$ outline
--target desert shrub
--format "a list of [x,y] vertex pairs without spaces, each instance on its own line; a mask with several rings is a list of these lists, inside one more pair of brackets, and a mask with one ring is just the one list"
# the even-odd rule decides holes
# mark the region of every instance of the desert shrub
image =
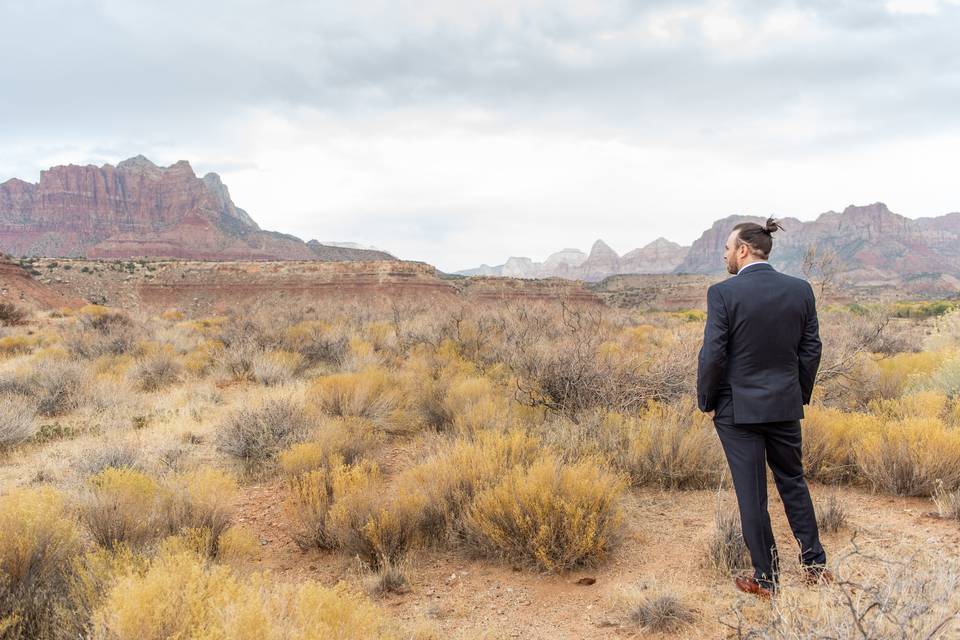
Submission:
[[421,528],[429,541],[440,542],[455,540],[461,536],[463,528],[461,518],[467,506],[480,491],[495,484],[517,466],[527,466],[536,458],[541,448],[539,439],[518,429],[506,432],[494,431],[477,433],[472,438],[454,441],[418,465],[403,471],[399,483],[402,488],[417,489],[426,499],[423,509]]
[[309,434],[312,424],[302,405],[297,401],[288,397],[273,397],[264,401],[257,406],[240,409],[229,416],[218,426],[216,440],[218,449],[238,459],[249,469],[265,464],[273,462],[282,449],[302,440]]
[[835,493],[831,493],[824,501],[818,503],[816,507],[816,518],[819,532],[835,533],[847,527],[848,518],[846,506]]
[[184,320],[185,314],[181,311],[175,308],[171,308],[164,311],[160,314],[161,319],[172,322]]
[[722,450],[712,424],[708,417],[696,410],[691,401],[671,405],[651,403],[640,419],[638,436],[631,444],[627,469],[635,484],[656,484],[667,489],[700,488],[715,486],[725,472],[726,466]]
[[604,471],[600,460],[586,460],[572,464],[563,464],[553,456],[545,455],[535,459],[528,468],[516,467],[494,485],[480,491],[469,506],[464,519],[466,534],[482,552],[551,571],[560,571],[580,566],[593,566],[604,560],[611,549],[618,542],[620,526],[623,518],[620,501],[627,482],[624,477]]
[[332,468],[319,468],[314,470],[297,474],[288,478],[288,497],[285,503],[285,508],[293,523],[291,536],[295,543],[303,549],[315,548],[324,549],[336,548],[336,540],[330,529],[329,520],[329,512],[333,502]]
[[718,502],[715,517],[714,529],[707,543],[706,552],[707,564],[724,577],[751,568],[751,563],[748,550],[743,537],[739,513],[738,509],[731,509],[725,508]]
[[7,357],[28,353],[41,343],[39,337],[24,335],[9,335],[0,337],[0,355]]
[[879,417],[863,413],[848,412],[816,406],[810,406],[805,409],[806,418],[803,424],[802,451],[806,477],[826,483],[837,483],[855,480],[857,467],[854,457],[855,444],[866,434],[878,432],[883,429],[883,423]]
[[381,368],[368,367],[360,371],[336,374],[322,377],[315,382],[309,393],[310,400],[323,411],[331,416],[364,418],[381,425],[386,424],[391,414],[400,404],[402,399],[399,389],[388,373]]
[[307,366],[314,366],[318,364],[340,365],[346,357],[349,345],[349,341],[342,331],[325,323],[316,321],[304,321],[291,326],[285,330],[282,342],[285,349],[296,352],[302,355]]
[[482,430],[495,428],[504,429],[512,425],[511,402],[496,390],[488,378],[480,376],[471,376],[451,382],[442,404],[451,418],[452,427],[455,432],[462,434],[474,433]]
[[0,302],[0,325],[5,326],[13,326],[23,324],[26,320],[27,316],[27,312],[13,303],[7,302]]
[[347,464],[352,464],[363,458],[382,441],[382,437],[373,424],[362,418],[327,418],[322,420],[311,436],[309,441],[296,444],[280,453],[279,462],[282,470],[289,476],[329,466],[330,457],[341,460]]
[[375,570],[398,563],[417,538],[419,506],[417,500],[411,495],[403,493],[388,502],[383,492],[383,478],[376,463],[362,462],[356,465],[338,467],[332,477],[332,486],[334,501],[329,514],[330,528],[338,545],[345,550],[360,557],[369,567]]
[[1,393],[0,398],[0,452],[1,452],[31,438],[37,430],[34,420],[37,409],[37,404],[33,399],[10,393]]
[[562,416],[545,421],[541,429],[544,441],[564,460],[574,461],[586,456],[600,455],[614,467],[628,474],[634,486],[654,485],[669,489],[688,488],[704,488],[716,485],[725,472],[726,467],[722,451],[711,422],[689,402],[668,405],[653,402],[639,418],[605,411],[594,411],[579,415],[575,421]]
[[878,392],[881,398],[894,398],[900,396],[906,389],[925,386],[926,378],[939,369],[949,354],[945,351],[919,351],[921,352],[899,353],[888,357],[877,359],[876,364],[878,371]]
[[174,354],[161,350],[139,359],[131,371],[131,376],[137,387],[142,390],[148,392],[157,391],[180,381],[183,367]]
[[268,351],[259,352],[253,357],[251,365],[251,375],[256,382],[269,386],[275,385],[290,381],[302,370],[304,362],[302,356],[298,353],[286,351]]
[[120,576],[111,587],[94,616],[94,639],[99,640],[164,640],[170,638],[230,638],[234,640],[252,640],[292,638],[336,638],[342,640],[364,640],[368,638],[400,639],[400,631],[377,607],[342,583],[330,589],[313,582],[295,584],[274,582],[266,575],[256,574],[244,579],[226,567],[210,564],[187,552],[162,554],[143,572],[132,571]]
[[231,525],[219,537],[217,547],[216,559],[221,562],[229,563],[242,561],[256,558],[260,551],[261,544],[259,538],[249,530],[240,526]]
[[957,303],[952,301],[939,300],[937,301],[905,302],[898,302],[894,303],[891,313],[894,317],[901,318],[919,318],[938,317],[955,310],[957,307]]
[[96,475],[108,468],[123,469],[137,469],[140,454],[138,448],[129,442],[121,442],[95,446],[86,449],[81,452],[74,464],[77,469],[85,476]]
[[658,633],[676,633],[693,624],[698,618],[697,613],[679,597],[661,589],[636,588],[620,596],[626,609],[626,621],[631,625],[638,627],[644,631]]
[[933,496],[933,498],[938,514],[942,518],[946,518],[960,521],[960,489],[949,491],[945,489],[942,481],[937,483]]
[[952,398],[960,396],[960,357],[952,356],[943,360],[938,367],[925,376],[917,376],[910,379],[908,389],[938,392]]
[[931,496],[940,480],[948,490],[960,487],[960,430],[946,429],[940,420],[913,418],[889,424],[882,432],[868,434],[858,441],[854,454],[858,472],[874,489],[905,496]]
[[200,539],[203,543],[196,550],[212,558],[219,557],[221,538],[231,525],[234,511],[233,503],[238,491],[237,480],[231,475],[222,471],[210,468],[202,468],[195,471],[175,475],[166,482],[172,492],[169,505],[166,525],[170,533],[188,531],[201,533]]
[[221,375],[227,379],[237,381],[253,380],[253,369],[255,361],[261,351],[254,341],[250,339],[239,339],[220,348],[217,356],[218,360],[217,365]]
[[92,305],[79,310],[77,327],[64,335],[64,342],[70,352],[77,357],[91,359],[106,355],[121,355],[135,351],[141,332],[131,318],[123,312]]
[[141,547],[162,537],[168,530],[166,515],[170,497],[168,491],[155,479],[134,469],[118,469],[109,467],[88,479],[89,493],[85,498],[81,507],[81,518],[95,541],[103,547],[114,549],[121,545]]
[[62,495],[48,487],[26,489],[15,489],[0,498],[0,634],[5,638],[29,640],[44,640],[58,637],[58,627],[55,610],[61,604],[68,582],[72,563],[80,549],[80,535]]
[[932,391],[922,391],[896,398],[871,400],[867,408],[870,413],[886,421],[896,421],[911,418],[939,419],[947,413],[948,398],[941,393]]
[[28,383],[37,402],[37,411],[40,415],[48,417],[64,415],[78,409],[89,396],[88,374],[79,362],[54,358],[42,359],[37,365],[37,369],[28,377]]
[[[409,406],[418,423],[435,431],[448,431],[453,428],[456,415],[456,401],[448,402],[448,394],[452,385],[476,373],[475,367],[459,356],[452,342],[444,341],[437,347],[430,345],[418,345],[412,346],[401,375],[401,382],[404,394],[409,400]],[[469,400],[463,397],[460,402]]]

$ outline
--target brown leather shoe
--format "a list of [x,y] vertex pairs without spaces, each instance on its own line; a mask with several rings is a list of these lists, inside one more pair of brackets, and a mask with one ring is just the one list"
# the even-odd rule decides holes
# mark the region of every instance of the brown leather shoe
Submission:
[[835,578],[833,574],[828,568],[813,566],[811,567],[803,567],[801,573],[803,582],[808,585],[826,584],[835,582]]
[[745,593],[756,595],[759,598],[765,600],[770,599],[773,594],[771,590],[759,584],[753,577],[745,576],[740,576],[735,579],[735,585],[737,589]]

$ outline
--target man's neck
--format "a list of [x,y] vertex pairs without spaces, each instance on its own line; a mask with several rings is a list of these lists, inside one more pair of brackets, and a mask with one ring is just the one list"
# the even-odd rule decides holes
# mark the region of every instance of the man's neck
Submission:
[[737,275],[739,275],[745,269],[753,265],[760,264],[767,264],[769,261],[757,259],[746,263],[739,268]]

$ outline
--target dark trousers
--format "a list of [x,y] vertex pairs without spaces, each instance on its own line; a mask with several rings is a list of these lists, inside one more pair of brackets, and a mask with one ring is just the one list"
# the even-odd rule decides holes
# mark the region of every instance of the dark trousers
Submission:
[[720,438],[731,472],[739,508],[744,539],[749,550],[756,580],[767,587],[775,587],[779,576],[778,556],[767,507],[767,488],[766,465],[771,469],[793,534],[800,547],[800,563],[807,566],[825,564],[827,558],[820,542],[814,508],[803,473],[801,453],[801,429],[799,421],[752,424],[729,424],[715,420],[715,427]]

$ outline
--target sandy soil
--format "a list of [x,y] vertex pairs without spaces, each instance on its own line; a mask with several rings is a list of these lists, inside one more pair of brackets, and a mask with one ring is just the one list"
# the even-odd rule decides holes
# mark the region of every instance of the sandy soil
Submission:
[[[729,637],[731,632],[722,622],[732,622],[732,608],[738,604],[747,619],[762,619],[767,606],[734,590],[732,580],[721,577],[704,563],[704,548],[711,534],[718,497],[726,505],[734,505],[732,492],[698,491],[662,491],[634,489],[629,498],[626,539],[603,566],[591,571],[573,571],[558,575],[515,570],[505,563],[471,560],[466,552],[422,550],[414,554],[407,574],[412,587],[408,593],[383,596],[379,602],[400,620],[432,619],[448,638],[522,638],[534,640],[588,638],[622,638],[642,635],[635,626],[626,624],[617,597],[632,588],[661,589],[680,596],[698,612],[698,623],[671,638]],[[934,517],[930,500],[883,497],[857,489],[812,486],[815,500],[835,491],[849,511],[849,529],[822,537],[829,556],[849,547],[852,536],[875,549],[932,545],[960,555],[960,526]],[[302,552],[290,539],[282,507],[284,491],[280,480],[246,486],[238,502],[238,522],[251,529],[262,543],[261,555],[252,565],[275,571],[282,580],[314,579],[330,586],[342,579],[362,589],[372,581],[357,561],[338,553]],[[791,536],[775,488],[771,486],[771,511],[785,573],[783,591],[814,588],[801,586]],[[579,584],[581,578],[595,578],[594,585]]]

